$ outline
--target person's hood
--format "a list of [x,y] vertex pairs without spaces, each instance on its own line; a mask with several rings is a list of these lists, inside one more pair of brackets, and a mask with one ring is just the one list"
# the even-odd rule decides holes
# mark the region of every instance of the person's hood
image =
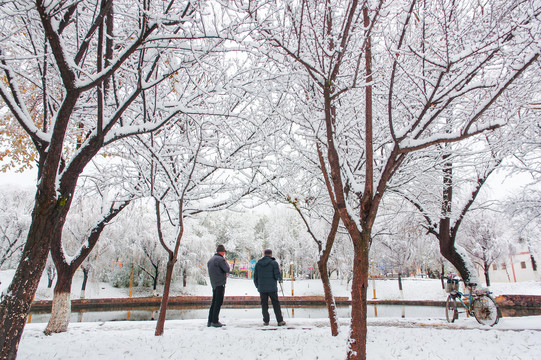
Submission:
[[258,261],[260,265],[265,266],[269,266],[275,258],[269,256],[265,256]]

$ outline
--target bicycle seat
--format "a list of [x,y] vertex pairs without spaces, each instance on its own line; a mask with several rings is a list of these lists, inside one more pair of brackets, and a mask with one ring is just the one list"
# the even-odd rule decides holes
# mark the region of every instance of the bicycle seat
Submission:
[[478,285],[475,283],[467,283],[466,285],[469,287],[475,287]]

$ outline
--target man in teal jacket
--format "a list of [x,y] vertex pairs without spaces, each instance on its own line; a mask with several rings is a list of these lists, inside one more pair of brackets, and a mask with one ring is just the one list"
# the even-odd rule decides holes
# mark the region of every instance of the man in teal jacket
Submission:
[[283,282],[279,266],[274,257],[272,257],[272,250],[267,249],[263,252],[265,256],[256,263],[253,278],[256,287],[260,294],[261,303],[264,325],[268,325],[270,320],[268,309],[268,298],[270,297],[275,315],[279,326],[282,326],[286,324],[282,316],[280,304],[278,298],[278,292],[277,281]]

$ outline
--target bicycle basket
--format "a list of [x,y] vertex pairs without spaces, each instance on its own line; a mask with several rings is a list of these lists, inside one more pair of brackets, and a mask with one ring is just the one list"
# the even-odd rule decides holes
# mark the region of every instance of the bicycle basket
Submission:
[[449,293],[455,292],[459,290],[459,280],[457,279],[448,279],[447,281],[446,288],[446,292]]

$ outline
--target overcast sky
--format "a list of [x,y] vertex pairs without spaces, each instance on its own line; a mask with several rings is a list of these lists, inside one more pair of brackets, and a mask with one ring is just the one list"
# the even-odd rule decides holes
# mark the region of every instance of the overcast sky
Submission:
[[5,173],[0,171],[0,186],[4,187],[4,186],[27,187],[31,187],[35,186],[37,173],[35,168],[31,170],[28,170],[23,173],[18,173],[11,171]]
[[[489,180],[485,186],[484,192],[488,198],[496,200],[501,200],[515,193],[532,181],[532,177],[525,173],[519,174],[510,174],[501,170],[492,174],[489,178]],[[4,187],[25,188],[31,188],[35,187],[37,170],[35,168],[22,173],[18,173],[11,171],[5,172],[0,172],[0,186]]]

